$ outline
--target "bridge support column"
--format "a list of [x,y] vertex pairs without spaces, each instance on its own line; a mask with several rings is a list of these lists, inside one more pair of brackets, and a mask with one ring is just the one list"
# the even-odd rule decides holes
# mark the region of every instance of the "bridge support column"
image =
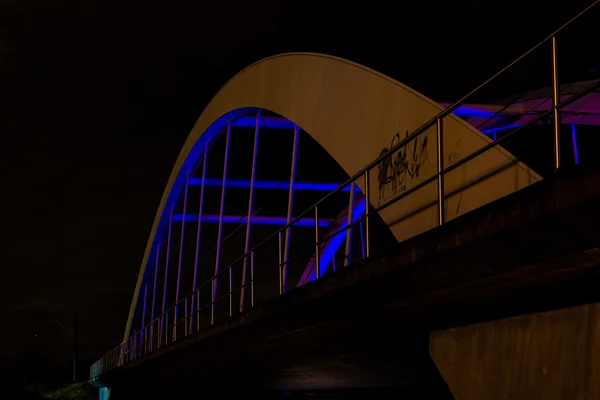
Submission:
[[111,389],[110,387],[102,387],[100,388],[99,389],[99,400],[108,400],[110,399]]
[[455,398],[463,400],[474,399],[600,399],[600,303],[586,305],[505,319],[434,332],[430,336],[430,354]]

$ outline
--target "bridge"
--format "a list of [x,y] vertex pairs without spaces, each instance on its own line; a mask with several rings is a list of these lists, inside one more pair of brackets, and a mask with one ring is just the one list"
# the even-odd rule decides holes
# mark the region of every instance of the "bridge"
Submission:
[[[182,397],[193,392],[208,398],[309,395],[423,398],[591,398],[600,394],[597,383],[596,296],[600,238],[596,232],[600,217],[600,169],[583,166],[577,138],[578,129],[595,129],[600,123],[600,80],[561,82],[558,65],[560,38],[569,27],[596,11],[595,3],[503,70],[455,103],[438,103],[388,77],[349,61],[321,54],[299,53],[278,55],[255,63],[232,78],[207,105],[182,148],[161,201],[140,268],[123,341],[90,367],[90,383],[100,388],[100,398]],[[495,80],[535,51],[548,54],[549,87],[501,101],[471,102]]]

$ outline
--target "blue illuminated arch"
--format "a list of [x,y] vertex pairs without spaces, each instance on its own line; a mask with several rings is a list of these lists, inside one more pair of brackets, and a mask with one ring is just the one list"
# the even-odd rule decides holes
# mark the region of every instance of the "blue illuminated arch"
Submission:
[[[217,94],[202,113],[185,143],[175,165],[159,207],[141,266],[125,333],[128,338],[142,285],[147,278],[146,267],[155,255],[154,240],[164,236],[169,224],[169,208],[177,204],[186,181],[186,171],[193,170],[203,154],[205,143],[211,141],[227,126],[228,122],[243,124],[255,109],[269,110],[285,118],[272,122],[286,126],[296,124],[313,137],[342,167],[348,175],[353,175],[380,154],[381,149],[389,145],[390,138],[398,132],[412,132],[439,112],[442,107],[424,96],[392,79],[360,65],[334,57],[319,54],[297,53],[270,57],[246,68],[229,81]],[[448,215],[449,219],[531,184],[540,178],[503,149],[498,147],[481,157],[484,167],[459,167],[458,172],[465,171],[455,183],[450,176],[447,186],[456,194],[447,199],[449,206],[460,197],[461,210]],[[426,206],[431,200],[418,196],[430,196],[426,190],[419,195],[410,197],[385,210],[381,217],[391,228],[398,241],[433,228],[436,222],[427,216],[432,210]],[[459,142],[463,156],[488,144],[491,140],[457,117],[450,116],[445,123],[446,142],[452,145]],[[421,209],[425,210],[399,223],[394,222],[408,210]],[[478,170],[487,171],[491,168],[503,172],[490,175],[481,181]],[[372,180],[372,192],[376,192],[377,181]],[[335,239],[328,248],[335,249]],[[359,181],[359,190],[365,190]]]

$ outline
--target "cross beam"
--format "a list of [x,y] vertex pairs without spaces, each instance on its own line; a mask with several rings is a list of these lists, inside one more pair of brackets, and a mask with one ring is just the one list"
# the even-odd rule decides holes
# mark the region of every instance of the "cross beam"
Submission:
[[[332,191],[339,187],[340,183],[296,182],[294,182],[294,190],[311,191]],[[275,190],[273,189],[289,190],[290,186],[290,182],[264,181],[254,181],[254,189],[266,189]],[[226,186],[230,188],[250,188],[251,180],[227,179]],[[222,179],[218,178],[206,178],[203,184],[207,187],[222,187]],[[202,178],[189,178],[189,186],[202,186]],[[351,189],[349,184],[341,190],[347,192]]]
[[[474,104],[465,104],[458,107],[453,113],[463,118],[482,117],[488,117],[497,118],[502,116],[497,113],[502,110],[502,114],[510,114],[515,112],[514,108],[504,109],[504,105]],[[272,117],[260,117],[260,127],[274,129],[293,130],[295,126],[294,122],[282,117]],[[233,123],[234,127],[254,128],[256,123],[256,117],[252,115],[237,118]],[[441,107],[446,108],[452,104],[449,103],[439,103]],[[519,107],[518,111],[523,111]]]
[[[261,216],[252,216],[252,224],[261,225],[272,225],[285,226],[287,223],[287,217]],[[223,215],[222,223],[229,224],[246,224],[247,220],[247,216]],[[302,218],[293,225],[296,226],[303,226],[314,227],[315,223],[314,218]],[[220,215],[202,215],[202,223],[219,223]],[[185,222],[198,222],[198,214],[185,214]],[[319,226],[324,227],[330,226],[332,220],[324,219],[319,219]],[[175,214],[172,222],[184,222],[184,214]]]

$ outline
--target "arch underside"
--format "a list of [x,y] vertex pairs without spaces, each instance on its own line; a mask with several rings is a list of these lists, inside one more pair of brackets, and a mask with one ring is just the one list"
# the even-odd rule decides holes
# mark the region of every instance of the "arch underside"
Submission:
[[[203,150],[194,166],[186,171],[183,187],[175,206],[166,214],[167,224],[164,234],[155,236],[140,301],[134,317],[134,329],[162,314],[176,302],[197,289],[202,293],[199,297],[201,305],[209,302],[205,283],[214,276],[212,270],[218,265],[220,271],[232,266],[232,280],[235,293],[230,299],[240,310],[249,305],[250,288],[246,287],[243,294],[238,290],[244,282],[248,284],[249,266],[242,263],[232,265],[236,258],[270,235],[350,178],[341,167],[318,143],[291,121],[262,109],[245,109],[243,114],[235,113],[223,117],[227,123],[222,131],[208,140],[198,141]],[[321,208],[318,224],[320,237],[319,256],[321,276],[364,257],[365,251],[364,222],[359,220],[365,211],[364,197],[357,185],[346,185]],[[311,215],[298,219],[284,234],[287,274],[284,281],[288,289],[316,279],[314,242],[315,220]],[[256,275],[263,276],[277,265],[278,244],[271,239],[269,257],[262,251],[256,251]],[[228,284],[226,276],[218,286],[216,298],[226,295],[222,289]],[[213,196],[213,207],[207,206],[210,190]],[[357,224],[347,230],[349,217]],[[278,284],[271,279],[271,287],[276,288]],[[214,241],[222,244],[219,248]]]
[[[194,170],[201,159],[207,143],[211,143],[227,130],[228,123],[252,124],[256,110],[268,110],[282,117],[264,121],[277,129],[302,128],[341,166],[347,175],[352,176],[408,134],[414,131],[442,110],[439,105],[400,83],[357,64],[333,57],[314,54],[285,54],[263,60],[245,69],[229,81],[217,94],[205,109],[189,135],[177,160],[160,204],[143,259],[124,338],[129,336],[144,280],[149,278],[156,242],[168,233],[170,209],[182,202],[188,171]],[[446,220],[452,219],[540,180],[539,176],[499,146],[448,173],[445,179],[445,200]],[[410,143],[398,153],[391,156],[370,173],[371,206],[377,207],[437,173],[436,129],[431,129]],[[437,226],[437,186],[433,184],[426,186],[381,211],[379,215],[398,242]],[[488,144],[490,139],[462,120],[452,115],[444,120],[443,162],[446,167]],[[364,180],[357,180],[352,220],[359,218],[364,207]],[[338,249],[346,234],[332,237],[324,246],[321,255],[329,249]],[[314,274],[314,266],[309,263],[299,283],[306,283]],[[339,209],[342,222],[347,215],[349,203]]]

